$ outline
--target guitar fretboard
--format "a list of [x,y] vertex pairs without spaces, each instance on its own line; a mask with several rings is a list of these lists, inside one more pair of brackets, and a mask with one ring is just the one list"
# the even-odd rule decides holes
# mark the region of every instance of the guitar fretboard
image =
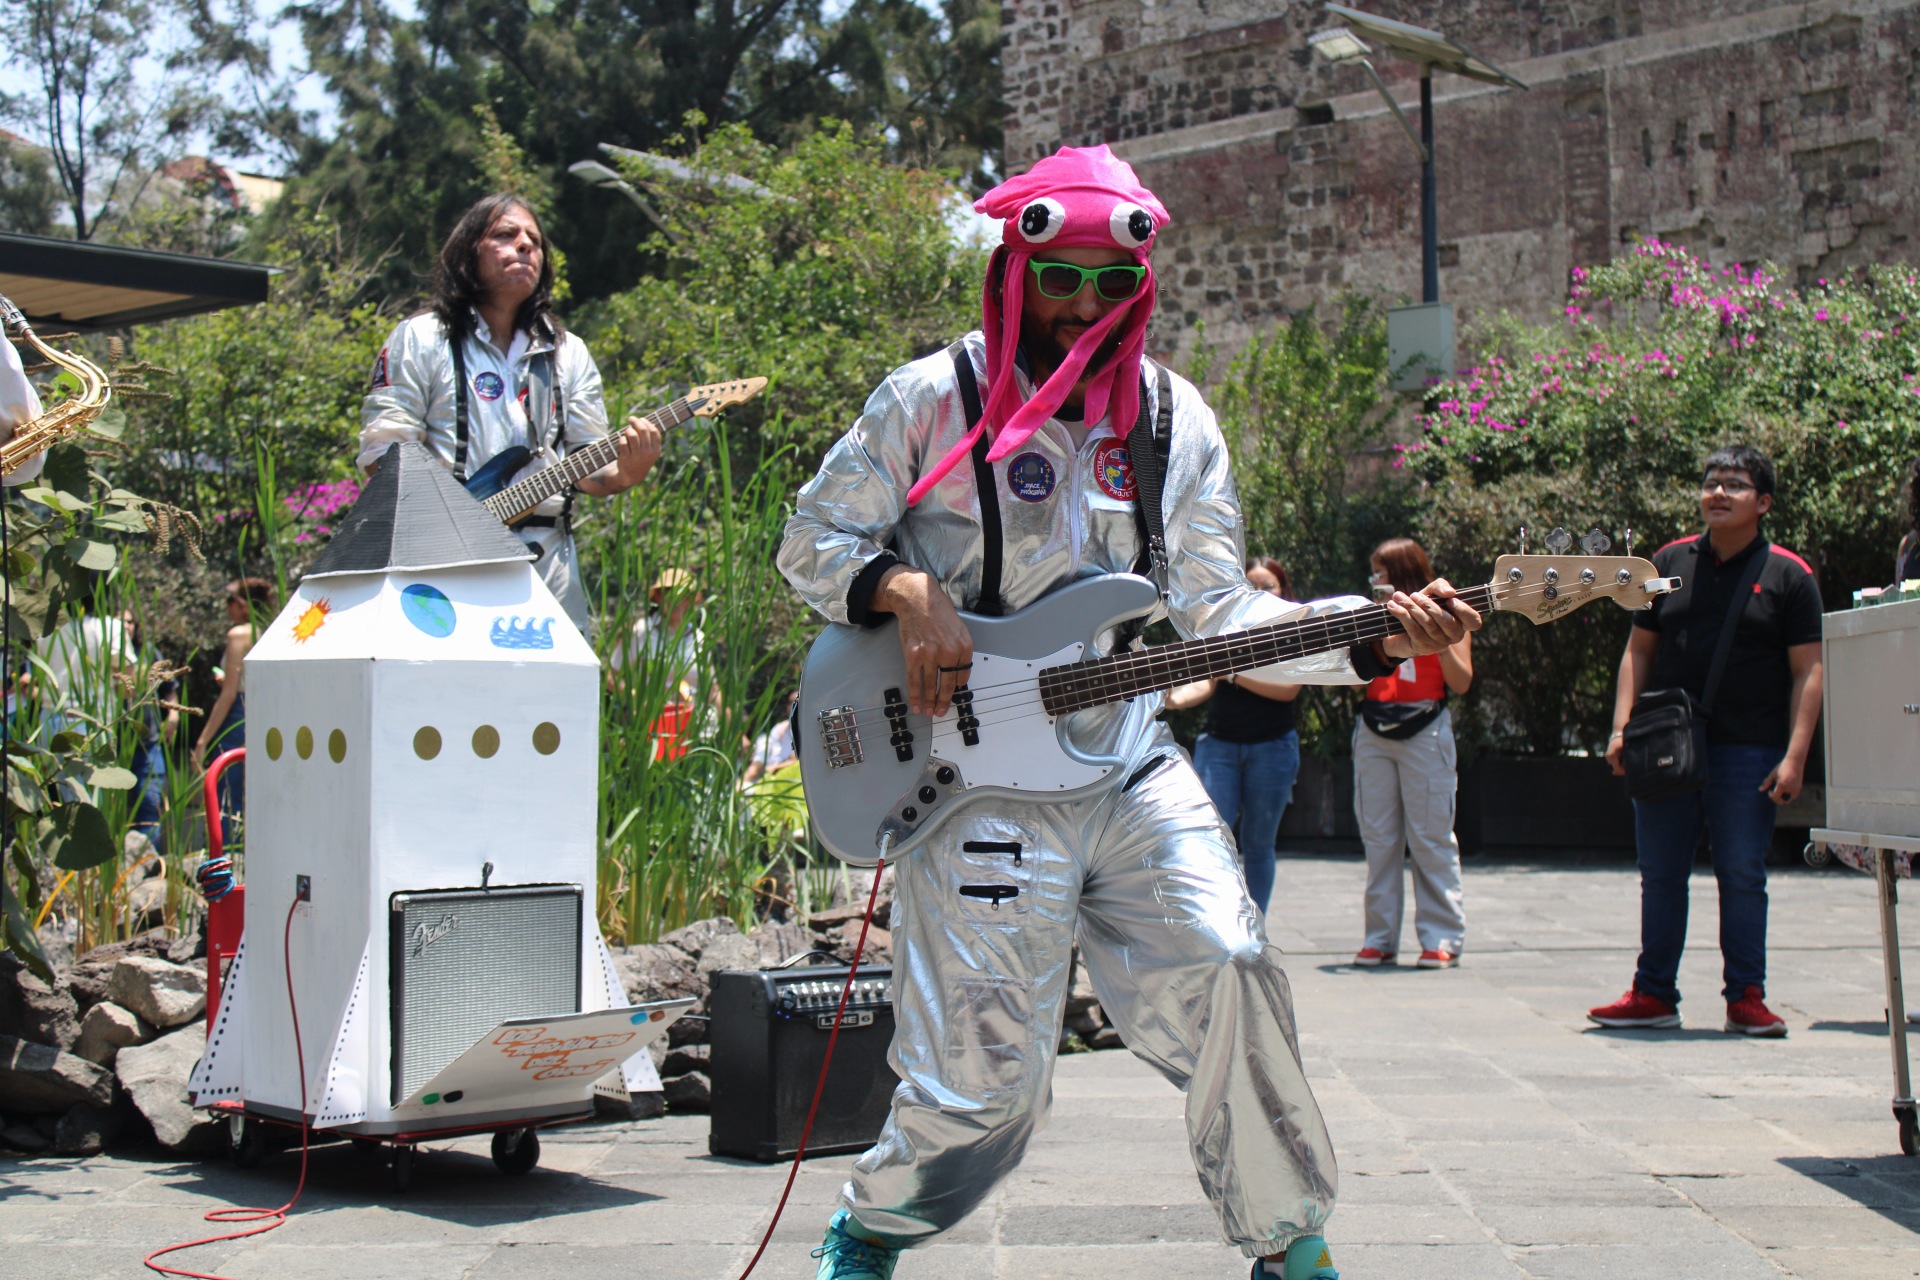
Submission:
[[[1183,684],[1371,642],[1405,630],[1384,605],[1371,604],[1361,608],[1270,625],[1228,635],[1159,646],[1042,670],[1038,681],[1045,711],[1056,716]],[[1457,598],[1480,613],[1488,613],[1494,597],[1491,584],[1460,590]]]
[[[554,465],[525,477],[483,501],[483,506],[504,522],[509,522],[531,510],[554,495],[565,491],[614,460],[617,453],[619,431],[613,429],[606,437],[585,448],[567,454]],[[683,396],[645,419],[664,431],[694,417],[693,405]]]

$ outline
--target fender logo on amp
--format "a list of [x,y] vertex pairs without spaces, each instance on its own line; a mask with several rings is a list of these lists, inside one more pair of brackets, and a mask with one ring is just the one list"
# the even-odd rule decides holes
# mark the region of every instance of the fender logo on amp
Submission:
[[450,914],[444,916],[436,923],[420,922],[412,932],[410,955],[416,958],[422,955],[424,951],[449,934],[458,926],[459,920],[457,916]]

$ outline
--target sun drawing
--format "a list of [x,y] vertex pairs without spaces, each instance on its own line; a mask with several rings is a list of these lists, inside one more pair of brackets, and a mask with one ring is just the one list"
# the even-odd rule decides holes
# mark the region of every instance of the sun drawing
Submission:
[[325,597],[315,599],[302,614],[294,625],[292,634],[295,641],[303,643],[312,637],[324,624],[331,610],[330,601]]

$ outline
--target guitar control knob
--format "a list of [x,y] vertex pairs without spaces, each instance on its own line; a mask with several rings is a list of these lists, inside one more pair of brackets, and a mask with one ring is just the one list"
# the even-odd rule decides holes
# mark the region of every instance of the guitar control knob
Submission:
[[942,785],[951,785],[955,778],[955,772],[951,767],[943,766],[936,771],[936,780]]
[[917,809],[912,806],[906,806],[900,812],[900,817],[905,821],[911,823],[917,821],[919,814]]
[[938,797],[938,792],[932,785],[920,787],[917,793],[920,802],[931,805]]

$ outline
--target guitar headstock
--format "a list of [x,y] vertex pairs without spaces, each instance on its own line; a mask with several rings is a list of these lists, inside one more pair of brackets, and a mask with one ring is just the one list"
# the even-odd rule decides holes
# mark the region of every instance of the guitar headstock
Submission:
[[701,385],[690,389],[684,397],[692,414],[699,417],[714,417],[728,409],[744,403],[758,395],[767,385],[768,379],[764,377],[752,377],[718,384]]
[[1649,560],[1632,556],[1606,556],[1574,552],[1543,555],[1506,555],[1497,559],[1490,588],[1492,608],[1522,613],[1536,624],[1554,621],[1595,599],[1610,598],[1631,611],[1649,608],[1656,597],[1678,589],[1681,579],[1661,577]]

